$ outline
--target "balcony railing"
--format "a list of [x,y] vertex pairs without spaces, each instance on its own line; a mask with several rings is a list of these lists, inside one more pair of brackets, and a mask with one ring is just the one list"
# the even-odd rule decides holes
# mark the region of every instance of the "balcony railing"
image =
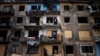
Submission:
[[100,29],[100,23],[97,23],[93,25],[93,29]]
[[26,12],[27,15],[32,17],[35,16],[39,16],[43,15],[43,12],[39,10],[30,10]]
[[60,11],[54,10],[47,10],[42,12],[44,13],[42,14],[47,15],[60,15]]
[[62,41],[62,37],[59,33],[56,38],[52,37],[47,37],[43,35],[41,35],[40,39],[42,43],[61,43]]
[[9,23],[0,23],[0,28],[11,28],[11,24]]
[[47,24],[43,24],[42,28],[57,28],[55,29],[61,28],[61,26],[58,22],[57,24],[51,23],[45,23]]
[[6,16],[4,15],[9,15],[13,16],[14,14],[14,9],[13,8],[9,8],[5,9],[1,8],[3,9],[0,9],[0,15]]
[[100,11],[96,10],[93,10],[89,13],[93,16],[95,16],[96,14],[96,16],[100,15]]

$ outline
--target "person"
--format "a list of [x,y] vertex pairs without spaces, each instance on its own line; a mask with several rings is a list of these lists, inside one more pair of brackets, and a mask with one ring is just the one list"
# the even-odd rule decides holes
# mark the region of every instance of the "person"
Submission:
[[44,56],[47,56],[47,49],[45,47],[43,50],[44,54]]
[[58,22],[56,17],[54,17],[54,25],[57,25],[57,21]]

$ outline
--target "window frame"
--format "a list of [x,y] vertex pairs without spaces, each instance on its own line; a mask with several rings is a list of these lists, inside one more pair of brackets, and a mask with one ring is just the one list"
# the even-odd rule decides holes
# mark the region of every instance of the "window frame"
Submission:
[[70,6],[68,5],[63,5],[64,12],[65,11],[69,11],[70,10]]
[[[67,52],[67,50],[65,50],[66,54],[74,54],[74,46],[73,45],[66,45],[65,47],[72,47],[72,53],[71,52],[69,53]],[[67,49],[67,48],[66,49]]]
[[[80,16],[82,17],[77,17],[78,23],[79,24],[88,24],[89,22],[89,20],[87,16]],[[83,20],[86,21],[87,22],[83,22]],[[85,19],[86,20],[84,20],[84,19]],[[81,22],[80,23],[80,21],[81,21]]]
[[[91,45],[84,45],[80,45],[80,50],[81,54],[93,54],[94,53],[94,49],[93,46]],[[82,46],[87,46],[89,48],[89,46],[91,46],[92,48],[92,52],[90,52],[84,53],[82,50]],[[89,51],[90,51],[91,50],[89,50]]]
[[[64,17],[64,23],[70,23],[70,17]],[[67,18],[67,22],[65,22],[66,20]]]
[[[25,5],[20,5],[18,10],[20,11],[24,11],[25,9]],[[23,8],[22,9],[22,7],[23,7]]]
[[77,11],[85,11],[85,8],[84,10],[85,5],[77,5]]
[[[23,17],[17,17],[16,19],[16,23],[19,24],[23,23]],[[21,19],[21,22],[18,22],[19,19]]]

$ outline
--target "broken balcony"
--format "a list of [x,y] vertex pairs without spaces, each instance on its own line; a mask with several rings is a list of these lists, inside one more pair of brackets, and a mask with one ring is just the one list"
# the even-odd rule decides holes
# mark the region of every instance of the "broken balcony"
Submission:
[[95,29],[93,30],[94,38],[95,43],[96,42],[100,42],[100,29]]
[[62,41],[62,37],[59,33],[56,38],[54,37],[49,37],[42,35],[41,35],[40,39],[42,43],[61,43]]
[[43,12],[38,9],[34,9],[36,10],[30,10],[26,12],[27,15],[31,17],[35,16],[39,16],[43,15]]
[[100,14],[100,6],[92,5],[90,7],[89,5],[89,10],[91,11],[89,11],[91,16],[99,16]]
[[0,30],[0,43],[4,43],[7,42],[7,32],[9,31],[5,30]]
[[60,5],[58,4],[48,3],[44,3],[44,8],[46,8],[43,12],[44,15],[60,15]]
[[46,28],[60,28],[61,27],[59,22],[58,21],[57,17],[48,17],[45,19],[47,19],[46,23],[43,23],[43,27]]
[[0,28],[10,28],[11,26],[10,22],[10,18],[8,17],[4,17],[2,18],[1,16],[0,21]]
[[97,23],[93,25],[93,29],[100,29],[100,23]]
[[25,27],[27,29],[33,29],[34,26],[34,29],[41,29],[43,27],[39,25],[40,17],[30,17],[29,22],[25,22],[24,28]]
[[4,16],[6,15],[9,16],[7,15],[12,16],[14,15],[14,9],[10,6],[6,6],[2,8],[0,8],[0,14],[1,16],[5,15]]

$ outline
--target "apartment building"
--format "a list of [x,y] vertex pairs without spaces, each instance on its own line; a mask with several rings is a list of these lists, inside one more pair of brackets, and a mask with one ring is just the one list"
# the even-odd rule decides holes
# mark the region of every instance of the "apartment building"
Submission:
[[3,56],[99,56],[100,50],[99,38],[100,34],[100,25],[99,27],[100,20],[99,11],[100,13],[99,6],[100,7],[99,3],[100,1],[96,0],[77,0],[79,1],[73,0],[0,0],[0,55]]

